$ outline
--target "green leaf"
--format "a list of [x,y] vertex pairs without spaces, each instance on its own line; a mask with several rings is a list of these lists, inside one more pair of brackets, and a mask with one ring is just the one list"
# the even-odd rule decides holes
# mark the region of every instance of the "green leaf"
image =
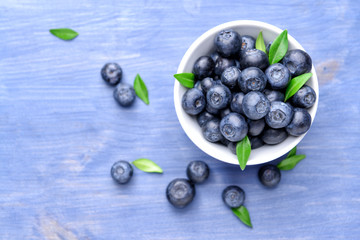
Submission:
[[78,36],[79,34],[73,30],[68,28],[60,28],[56,29],[49,29],[50,33],[59,38],[63,40],[71,40]]
[[148,105],[149,104],[148,91],[146,86],[139,74],[137,74],[134,81],[134,89],[136,94],[144,103]]
[[279,62],[285,55],[288,49],[288,41],[287,30],[284,30],[281,34],[280,33],[276,39],[275,39],[271,45],[269,52],[269,60],[270,64],[273,64]]
[[297,92],[312,76],[312,73],[306,73],[291,79],[291,80],[287,87],[285,94],[285,98],[284,102],[285,102]]
[[193,88],[194,86],[194,79],[195,77],[193,73],[178,73],[180,74],[175,74],[174,76],[180,83],[182,85],[185,87],[189,88]]
[[252,228],[252,225],[249,213],[245,206],[242,206],[238,208],[232,208],[232,211],[243,223]]
[[132,162],[135,166],[136,167],[141,170],[145,172],[156,173],[163,173],[163,171],[157,164],[150,160],[145,158],[141,158]]
[[306,158],[306,155],[294,155],[294,156],[287,158],[281,161],[277,166],[280,170],[290,170],[294,168],[299,162],[305,158]]
[[260,31],[256,40],[256,49],[260,50],[266,53],[266,48],[265,43],[263,37],[262,31]]
[[248,136],[244,136],[246,137],[236,144],[236,152],[239,163],[241,169],[244,170],[245,168],[251,152],[251,144],[249,139]]
[[289,158],[295,155],[296,155],[297,147],[296,146],[292,149],[291,149],[286,158]]

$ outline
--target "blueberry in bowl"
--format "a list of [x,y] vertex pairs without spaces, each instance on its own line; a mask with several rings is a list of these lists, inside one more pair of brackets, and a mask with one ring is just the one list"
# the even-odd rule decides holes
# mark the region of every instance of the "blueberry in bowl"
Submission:
[[[275,66],[280,66],[273,71],[271,81],[265,71],[273,65],[265,52],[260,53],[251,45],[251,38],[256,39],[259,32],[263,32],[265,46],[274,41],[283,30],[266,23],[254,21],[245,21],[241,20],[223,24],[211,29],[196,40],[186,52],[178,68],[178,73],[191,73],[197,59],[203,56],[209,56],[215,64],[212,78],[215,83],[205,94],[202,89],[205,99],[205,108],[200,112],[194,115],[190,115],[182,108],[181,101],[187,89],[175,80],[174,93],[174,98],[176,113],[183,129],[192,142],[206,153],[219,160],[234,164],[239,164],[237,157],[234,153],[237,142],[232,142],[223,135],[232,136],[231,127],[221,132],[220,121],[233,113],[239,114],[243,117],[248,125],[248,135],[252,149],[247,165],[253,165],[267,162],[280,157],[288,152],[301,141],[307,132],[301,133],[299,122],[295,121],[295,108],[305,109],[311,117],[310,126],[314,118],[318,104],[318,83],[314,67],[310,64],[311,68],[308,67],[309,59],[301,52],[304,57],[294,56],[289,54],[287,59],[282,58],[275,62]],[[285,100],[286,87],[291,83],[290,78],[294,78],[301,71],[313,73],[311,78],[305,83],[315,91],[315,100],[313,105],[308,108],[303,105],[295,105],[293,96]],[[284,118],[280,112],[273,113],[271,123],[284,119],[288,125],[283,127],[274,125],[270,126],[266,123],[266,117],[270,111],[270,106],[273,101],[281,101],[293,107],[293,117],[288,124],[288,117]],[[234,88],[233,79],[221,79],[226,68],[234,67],[240,70],[241,74],[249,72],[248,68],[258,68],[257,73],[250,77],[246,76],[245,81],[238,80]],[[237,34],[231,32],[236,31],[240,37],[239,51],[225,47],[219,50],[215,44],[215,38],[221,31],[230,32],[229,39],[230,45],[237,46],[238,42]],[[206,130],[197,123],[197,116],[205,111],[215,117],[208,121],[209,126]],[[288,33],[288,53],[293,50],[300,50],[305,52],[302,46]],[[251,98],[255,103],[251,101],[244,102],[246,94],[254,95],[254,91],[257,97]],[[207,96],[210,90],[216,86],[221,86],[215,91]],[[299,114],[298,119],[307,119]],[[286,69],[291,73],[289,78]],[[234,131],[234,136],[240,133]],[[222,97],[229,96],[229,100]],[[302,95],[298,99],[305,99]],[[305,123],[305,130],[309,124]],[[250,127],[253,121],[255,126]],[[298,69],[298,72],[290,70]],[[311,100],[310,95],[306,99]],[[261,127],[265,121],[265,127]],[[245,49],[241,50],[242,45]],[[230,93],[224,87],[228,89]]]

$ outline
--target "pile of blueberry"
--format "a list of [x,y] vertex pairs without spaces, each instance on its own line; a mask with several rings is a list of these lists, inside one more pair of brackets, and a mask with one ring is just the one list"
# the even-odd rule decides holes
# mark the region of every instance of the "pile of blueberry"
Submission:
[[183,208],[191,203],[196,194],[195,185],[204,182],[209,176],[210,170],[208,166],[205,162],[201,161],[191,161],[187,167],[186,172],[188,179],[184,178],[177,178],[171,181],[168,185],[166,191],[166,195],[169,202],[174,206],[178,208]]
[[197,117],[197,121],[201,128],[205,139],[213,143],[218,142],[227,146],[235,155],[236,143],[248,135],[251,143],[251,148],[255,149],[267,144],[272,145],[280,143],[286,139],[288,135],[299,136],[307,132],[311,124],[311,117],[306,109],[314,105],[316,98],[314,90],[309,86],[305,85],[289,99],[289,102],[284,102],[284,93],[291,79],[295,77],[311,71],[312,61],[309,55],[302,50],[298,49],[288,51],[281,61],[281,63],[269,64],[269,59],[266,53],[255,48],[255,38],[246,35],[240,36],[237,32],[230,29],[219,32],[214,39],[216,51],[209,56],[202,56],[198,58],[193,67],[196,82],[193,88],[187,90],[182,98],[182,106],[186,113]]
[[124,107],[128,107],[132,105],[135,100],[136,97],[134,89],[131,85],[124,83],[120,83],[120,82],[122,78],[122,69],[119,64],[115,63],[106,63],[101,70],[101,75],[104,81],[113,86],[116,86],[113,95],[115,99],[120,105]]

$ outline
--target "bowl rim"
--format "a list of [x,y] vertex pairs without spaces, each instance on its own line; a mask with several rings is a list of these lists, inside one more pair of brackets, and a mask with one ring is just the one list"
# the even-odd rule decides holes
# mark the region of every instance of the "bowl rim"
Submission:
[[[242,27],[259,27],[263,29],[263,31],[272,31],[279,35],[283,30],[273,25],[264,22],[252,20],[237,20],[228,22],[215,26],[204,33],[194,41],[183,56],[176,73],[183,73],[187,63],[193,52],[197,49],[199,45],[213,34],[222,30],[241,26]],[[218,153],[213,151],[207,151],[197,140],[191,132],[191,127],[186,124],[186,121],[183,116],[183,111],[181,104],[179,93],[179,88],[183,87],[175,78],[174,89],[174,103],[177,116],[181,126],[186,134],[195,145],[204,152],[214,158],[221,161],[232,164],[239,164],[231,160],[222,156]],[[295,139],[293,143],[274,154],[273,156],[255,161],[248,161],[247,165],[256,165],[272,161],[282,156],[288,152],[302,140],[310,129],[308,131]],[[309,113],[312,118],[311,127],[312,125],[317,111],[319,99],[319,93],[318,80],[314,65],[312,65],[311,73],[312,73],[313,88],[316,94],[316,101],[312,108],[313,109],[313,114]],[[305,50],[295,38],[288,34],[288,41],[292,43],[295,47],[297,49]]]

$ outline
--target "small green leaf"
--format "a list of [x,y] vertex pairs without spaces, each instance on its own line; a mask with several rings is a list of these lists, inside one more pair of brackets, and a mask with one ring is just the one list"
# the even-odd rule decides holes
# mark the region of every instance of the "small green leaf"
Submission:
[[296,146],[292,149],[291,149],[286,158],[289,158],[295,155],[296,155],[297,147]]
[[297,164],[299,162],[305,158],[306,158],[306,155],[294,155],[294,156],[287,158],[281,161],[277,166],[280,170],[290,170],[294,168]]
[[232,208],[232,211],[243,223],[252,228],[252,225],[249,213],[245,206],[242,206],[238,208]]
[[185,87],[189,88],[193,88],[194,86],[194,79],[195,77],[193,73],[178,73],[180,74],[175,74],[174,76],[180,83],[182,85]]
[[142,158],[141,158],[132,162],[135,166],[136,167],[141,170],[145,172],[156,173],[163,173],[163,171],[157,164],[152,161],[148,159]]
[[306,73],[291,79],[291,80],[287,87],[285,94],[285,98],[284,102],[285,102],[297,92],[312,76],[312,73]]
[[134,81],[134,89],[136,94],[144,103],[148,105],[149,104],[148,91],[146,86],[139,74],[137,74]]
[[79,34],[73,30],[68,28],[61,28],[57,29],[49,29],[50,33],[59,38],[63,40],[71,40],[78,36]]
[[269,60],[270,64],[273,64],[279,62],[285,55],[288,49],[288,41],[287,30],[284,30],[281,34],[280,33],[276,39],[275,39],[271,45],[269,52]]
[[263,37],[262,31],[260,31],[256,40],[256,49],[260,50],[266,53],[266,48],[265,43]]
[[251,152],[251,144],[249,139],[248,136],[244,136],[246,137],[236,144],[236,152],[239,163],[241,169],[244,170],[245,168]]

